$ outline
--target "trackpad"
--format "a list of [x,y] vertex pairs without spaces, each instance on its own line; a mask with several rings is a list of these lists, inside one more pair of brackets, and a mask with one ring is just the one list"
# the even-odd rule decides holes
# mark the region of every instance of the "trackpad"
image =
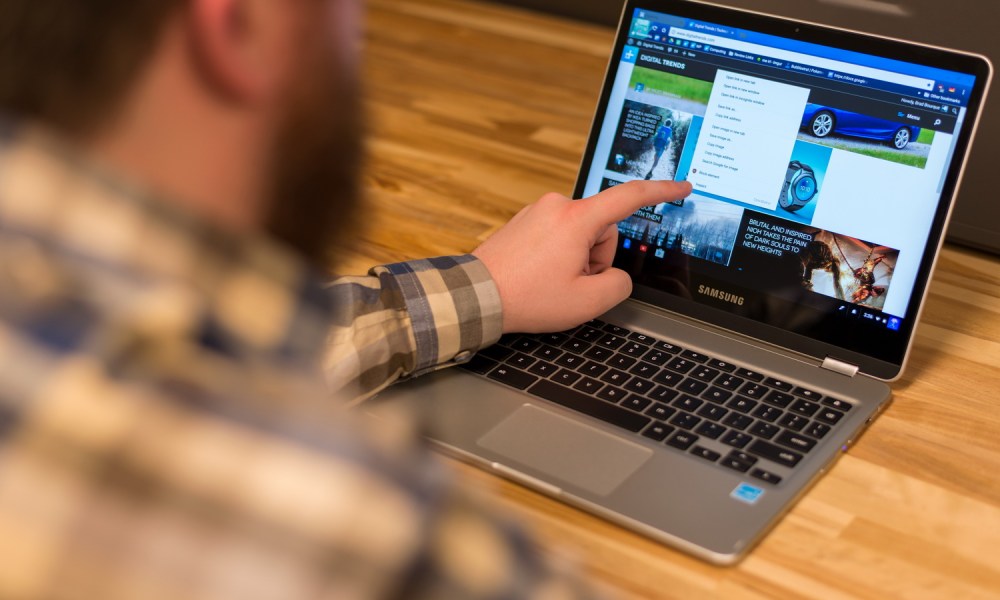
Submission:
[[601,430],[574,421],[561,415],[526,403],[477,441],[480,446],[547,474],[555,480],[560,480],[600,495],[608,495],[653,455],[650,449],[621,439]]

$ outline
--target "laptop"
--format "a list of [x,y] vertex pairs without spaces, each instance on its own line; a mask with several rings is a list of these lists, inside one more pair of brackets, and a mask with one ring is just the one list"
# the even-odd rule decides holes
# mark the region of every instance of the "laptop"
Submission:
[[683,200],[646,207],[620,223],[615,265],[633,276],[633,296],[603,316],[572,330],[541,335],[507,335],[460,368],[437,372],[391,388],[371,406],[374,413],[399,409],[418,414],[430,438],[440,450],[715,564],[734,564],[755,545],[891,401],[889,382],[901,374],[993,69],[986,58],[686,0],[627,0],[573,197],[586,197],[626,181],[645,178],[690,180],[694,192]]

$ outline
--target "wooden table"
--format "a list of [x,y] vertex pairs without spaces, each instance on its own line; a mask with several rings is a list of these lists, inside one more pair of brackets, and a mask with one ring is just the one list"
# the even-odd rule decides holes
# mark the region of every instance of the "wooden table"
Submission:
[[[890,408],[745,561],[733,568],[713,567],[514,484],[469,467],[457,466],[476,485],[492,485],[498,502],[532,528],[545,548],[568,548],[579,556],[588,577],[633,598],[771,597],[863,598],[1000,598],[1000,258],[947,246],[936,273],[906,376],[894,385],[895,399]],[[372,264],[422,256],[467,252],[522,207],[547,191],[571,192],[613,38],[611,31],[471,1],[455,0],[370,0],[365,73],[371,133],[364,182],[368,196],[369,230],[341,251],[341,272],[362,272]]]

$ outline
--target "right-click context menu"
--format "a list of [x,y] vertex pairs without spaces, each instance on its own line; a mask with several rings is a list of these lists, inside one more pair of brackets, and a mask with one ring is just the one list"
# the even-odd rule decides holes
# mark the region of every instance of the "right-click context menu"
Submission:
[[696,190],[708,194],[771,210],[776,206],[809,94],[809,89],[718,69],[707,109],[702,133],[695,150],[689,178]]

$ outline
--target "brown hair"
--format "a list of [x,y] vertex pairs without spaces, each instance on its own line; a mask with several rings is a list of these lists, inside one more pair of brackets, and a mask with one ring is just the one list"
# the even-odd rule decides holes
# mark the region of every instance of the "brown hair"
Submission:
[[87,134],[113,115],[131,84],[155,46],[166,20],[186,0],[0,0],[0,111],[17,116],[39,120],[71,134]]

